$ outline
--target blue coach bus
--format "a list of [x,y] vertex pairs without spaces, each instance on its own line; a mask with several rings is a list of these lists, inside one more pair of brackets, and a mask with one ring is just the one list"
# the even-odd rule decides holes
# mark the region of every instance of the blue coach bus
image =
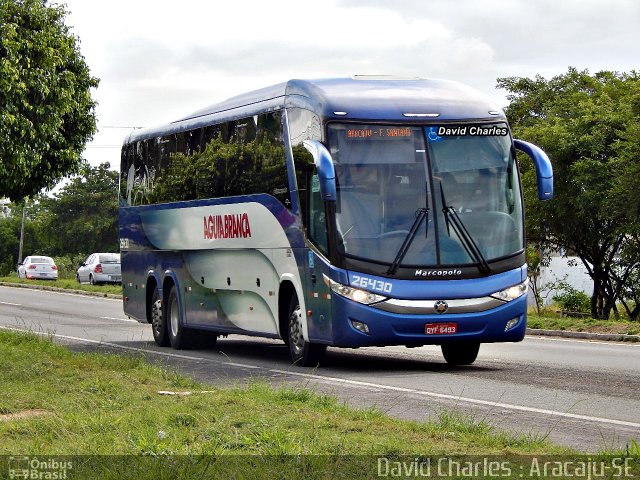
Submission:
[[187,348],[198,338],[234,334],[279,338],[287,344],[296,365],[317,365],[328,346],[343,347],[440,344],[446,361],[456,366],[475,362],[481,342],[520,342],[526,333],[527,283],[522,193],[515,151],[520,150],[532,158],[537,172],[540,200],[553,197],[553,175],[550,161],[538,147],[512,138],[504,112],[475,90],[455,82],[425,79],[355,77],[342,79],[294,80],[241,95],[204,109],[162,127],[132,132],[122,147],[119,214],[124,313],[150,325],[157,345]]

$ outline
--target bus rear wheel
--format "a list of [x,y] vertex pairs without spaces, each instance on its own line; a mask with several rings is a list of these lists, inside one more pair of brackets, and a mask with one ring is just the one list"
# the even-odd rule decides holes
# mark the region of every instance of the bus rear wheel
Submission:
[[289,348],[292,360],[294,364],[305,367],[314,366],[318,366],[322,360],[326,351],[326,345],[308,343],[304,338],[302,328],[302,311],[296,294],[294,293],[290,302],[288,320],[288,330]]
[[442,352],[445,359],[448,364],[458,366],[472,364],[476,359],[479,352],[480,343],[474,342],[461,343],[445,344],[441,345]]
[[194,331],[183,326],[180,304],[177,287],[174,285],[171,289],[167,301],[165,317],[169,342],[174,349],[187,349],[192,347],[193,343]]
[[163,307],[161,295],[158,289],[154,288],[150,304],[151,314],[151,323],[154,340],[157,345],[163,347],[169,346],[169,341],[166,323],[165,322],[165,318],[163,314]]

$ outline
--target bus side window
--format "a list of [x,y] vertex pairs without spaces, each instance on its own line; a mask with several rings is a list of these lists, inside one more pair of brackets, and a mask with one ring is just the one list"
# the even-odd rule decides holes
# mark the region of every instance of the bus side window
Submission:
[[[256,152],[256,162],[259,163],[252,193],[266,193],[272,195],[288,209],[292,207],[285,154],[282,118],[281,112],[277,111],[256,116],[255,120],[257,128],[253,133]],[[254,120],[250,118],[246,123],[251,125]]]
[[120,206],[132,206],[132,193],[135,176],[134,151],[134,144],[130,144],[122,149],[121,158],[120,189],[119,187],[120,197]]

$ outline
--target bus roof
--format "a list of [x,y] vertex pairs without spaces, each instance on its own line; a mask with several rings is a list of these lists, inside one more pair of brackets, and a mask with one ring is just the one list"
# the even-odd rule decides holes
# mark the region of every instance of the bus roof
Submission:
[[314,111],[324,119],[401,122],[414,121],[505,119],[503,111],[490,99],[473,88],[458,82],[444,80],[377,76],[356,76],[348,78],[302,80],[296,79],[236,96],[197,111],[165,126],[133,132],[125,143],[196,128],[210,124],[249,116],[286,107],[301,107]]

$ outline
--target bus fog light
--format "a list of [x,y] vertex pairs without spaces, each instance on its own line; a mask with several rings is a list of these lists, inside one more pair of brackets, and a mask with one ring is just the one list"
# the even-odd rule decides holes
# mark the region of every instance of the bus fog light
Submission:
[[505,332],[510,330],[515,327],[518,323],[519,322],[519,318],[516,317],[516,318],[511,319],[507,322],[504,330]]
[[369,333],[369,328],[367,324],[366,323],[355,320],[351,320],[351,323],[354,328],[359,331],[363,333],[368,335]]

